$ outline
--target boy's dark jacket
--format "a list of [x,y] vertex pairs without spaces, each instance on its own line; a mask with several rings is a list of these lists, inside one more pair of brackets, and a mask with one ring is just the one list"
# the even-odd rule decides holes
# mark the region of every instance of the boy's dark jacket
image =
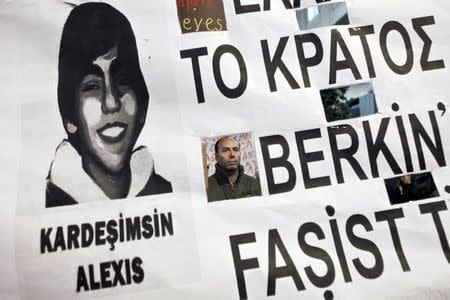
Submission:
[[[110,200],[101,189],[82,168],[81,158],[77,152],[66,139],[57,147],[55,158],[51,165],[46,184],[46,207],[52,207],[84,203],[100,200]],[[172,188],[171,183],[159,175],[155,173],[153,161],[149,151],[146,147],[138,147],[133,153],[130,161],[131,181],[129,192],[127,197],[133,197],[157,194],[168,193],[172,192]]]

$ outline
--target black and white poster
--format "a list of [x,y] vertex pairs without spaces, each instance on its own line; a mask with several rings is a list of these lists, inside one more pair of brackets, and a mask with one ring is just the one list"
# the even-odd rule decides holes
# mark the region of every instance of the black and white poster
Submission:
[[4,101],[0,104],[3,133],[2,156],[3,171],[0,299],[148,299],[446,299],[450,297],[450,210],[450,134],[449,103],[450,4],[442,0],[424,2],[359,0],[333,1],[260,0],[68,1],[19,1],[0,1],[0,30],[4,41],[0,55]]

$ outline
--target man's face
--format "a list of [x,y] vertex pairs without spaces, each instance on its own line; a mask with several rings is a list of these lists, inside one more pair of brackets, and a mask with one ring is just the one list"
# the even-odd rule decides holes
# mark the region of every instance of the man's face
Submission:
[[86,155],[98,162],[111,173],[116,173],[122,170],[132,149],[136,121],[137,109],[137,103],[136,96],[128,81],[121,73],[123,66],[119,66],[117,54],[117,47],[114,47],[105,54],[100,56],[92,62],[93,72],[84,76],[80,84],[79,99],[79,116],[81,128],[81,140],[84,150],[83,156]]
[[234,171],[238,169],[240,164],[240,156],[241,156],[239,144],[236,140],[229,138],[225,138],[219,143],[218,148],[218,153],[216,153],[216,159],[219,166],[229,171]]

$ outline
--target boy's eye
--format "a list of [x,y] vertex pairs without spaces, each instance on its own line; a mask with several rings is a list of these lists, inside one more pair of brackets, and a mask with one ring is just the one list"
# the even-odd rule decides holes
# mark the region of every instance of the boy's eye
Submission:
[[93,91],[101,89],[101,85],[95,82],[91,82],[91,83],[84,84],[82,88],[82,91],[85,92]]

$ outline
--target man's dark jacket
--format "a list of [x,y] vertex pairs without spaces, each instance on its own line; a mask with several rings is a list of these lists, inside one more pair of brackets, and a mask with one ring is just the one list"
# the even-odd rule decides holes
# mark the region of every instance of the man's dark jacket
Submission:
[[207,192],[208,202],[231,199],[244,198],[246,197],[259,196],[261,195],[261,189],[259,181],[253,177],[248,175],[244,174],[244,168],[240,164],[238,171],[238,177],[233,185],[230,184],[227,176],[225,172],[221,167],[216,164],[216,171],[213,175],[208,178],[208,187]]

